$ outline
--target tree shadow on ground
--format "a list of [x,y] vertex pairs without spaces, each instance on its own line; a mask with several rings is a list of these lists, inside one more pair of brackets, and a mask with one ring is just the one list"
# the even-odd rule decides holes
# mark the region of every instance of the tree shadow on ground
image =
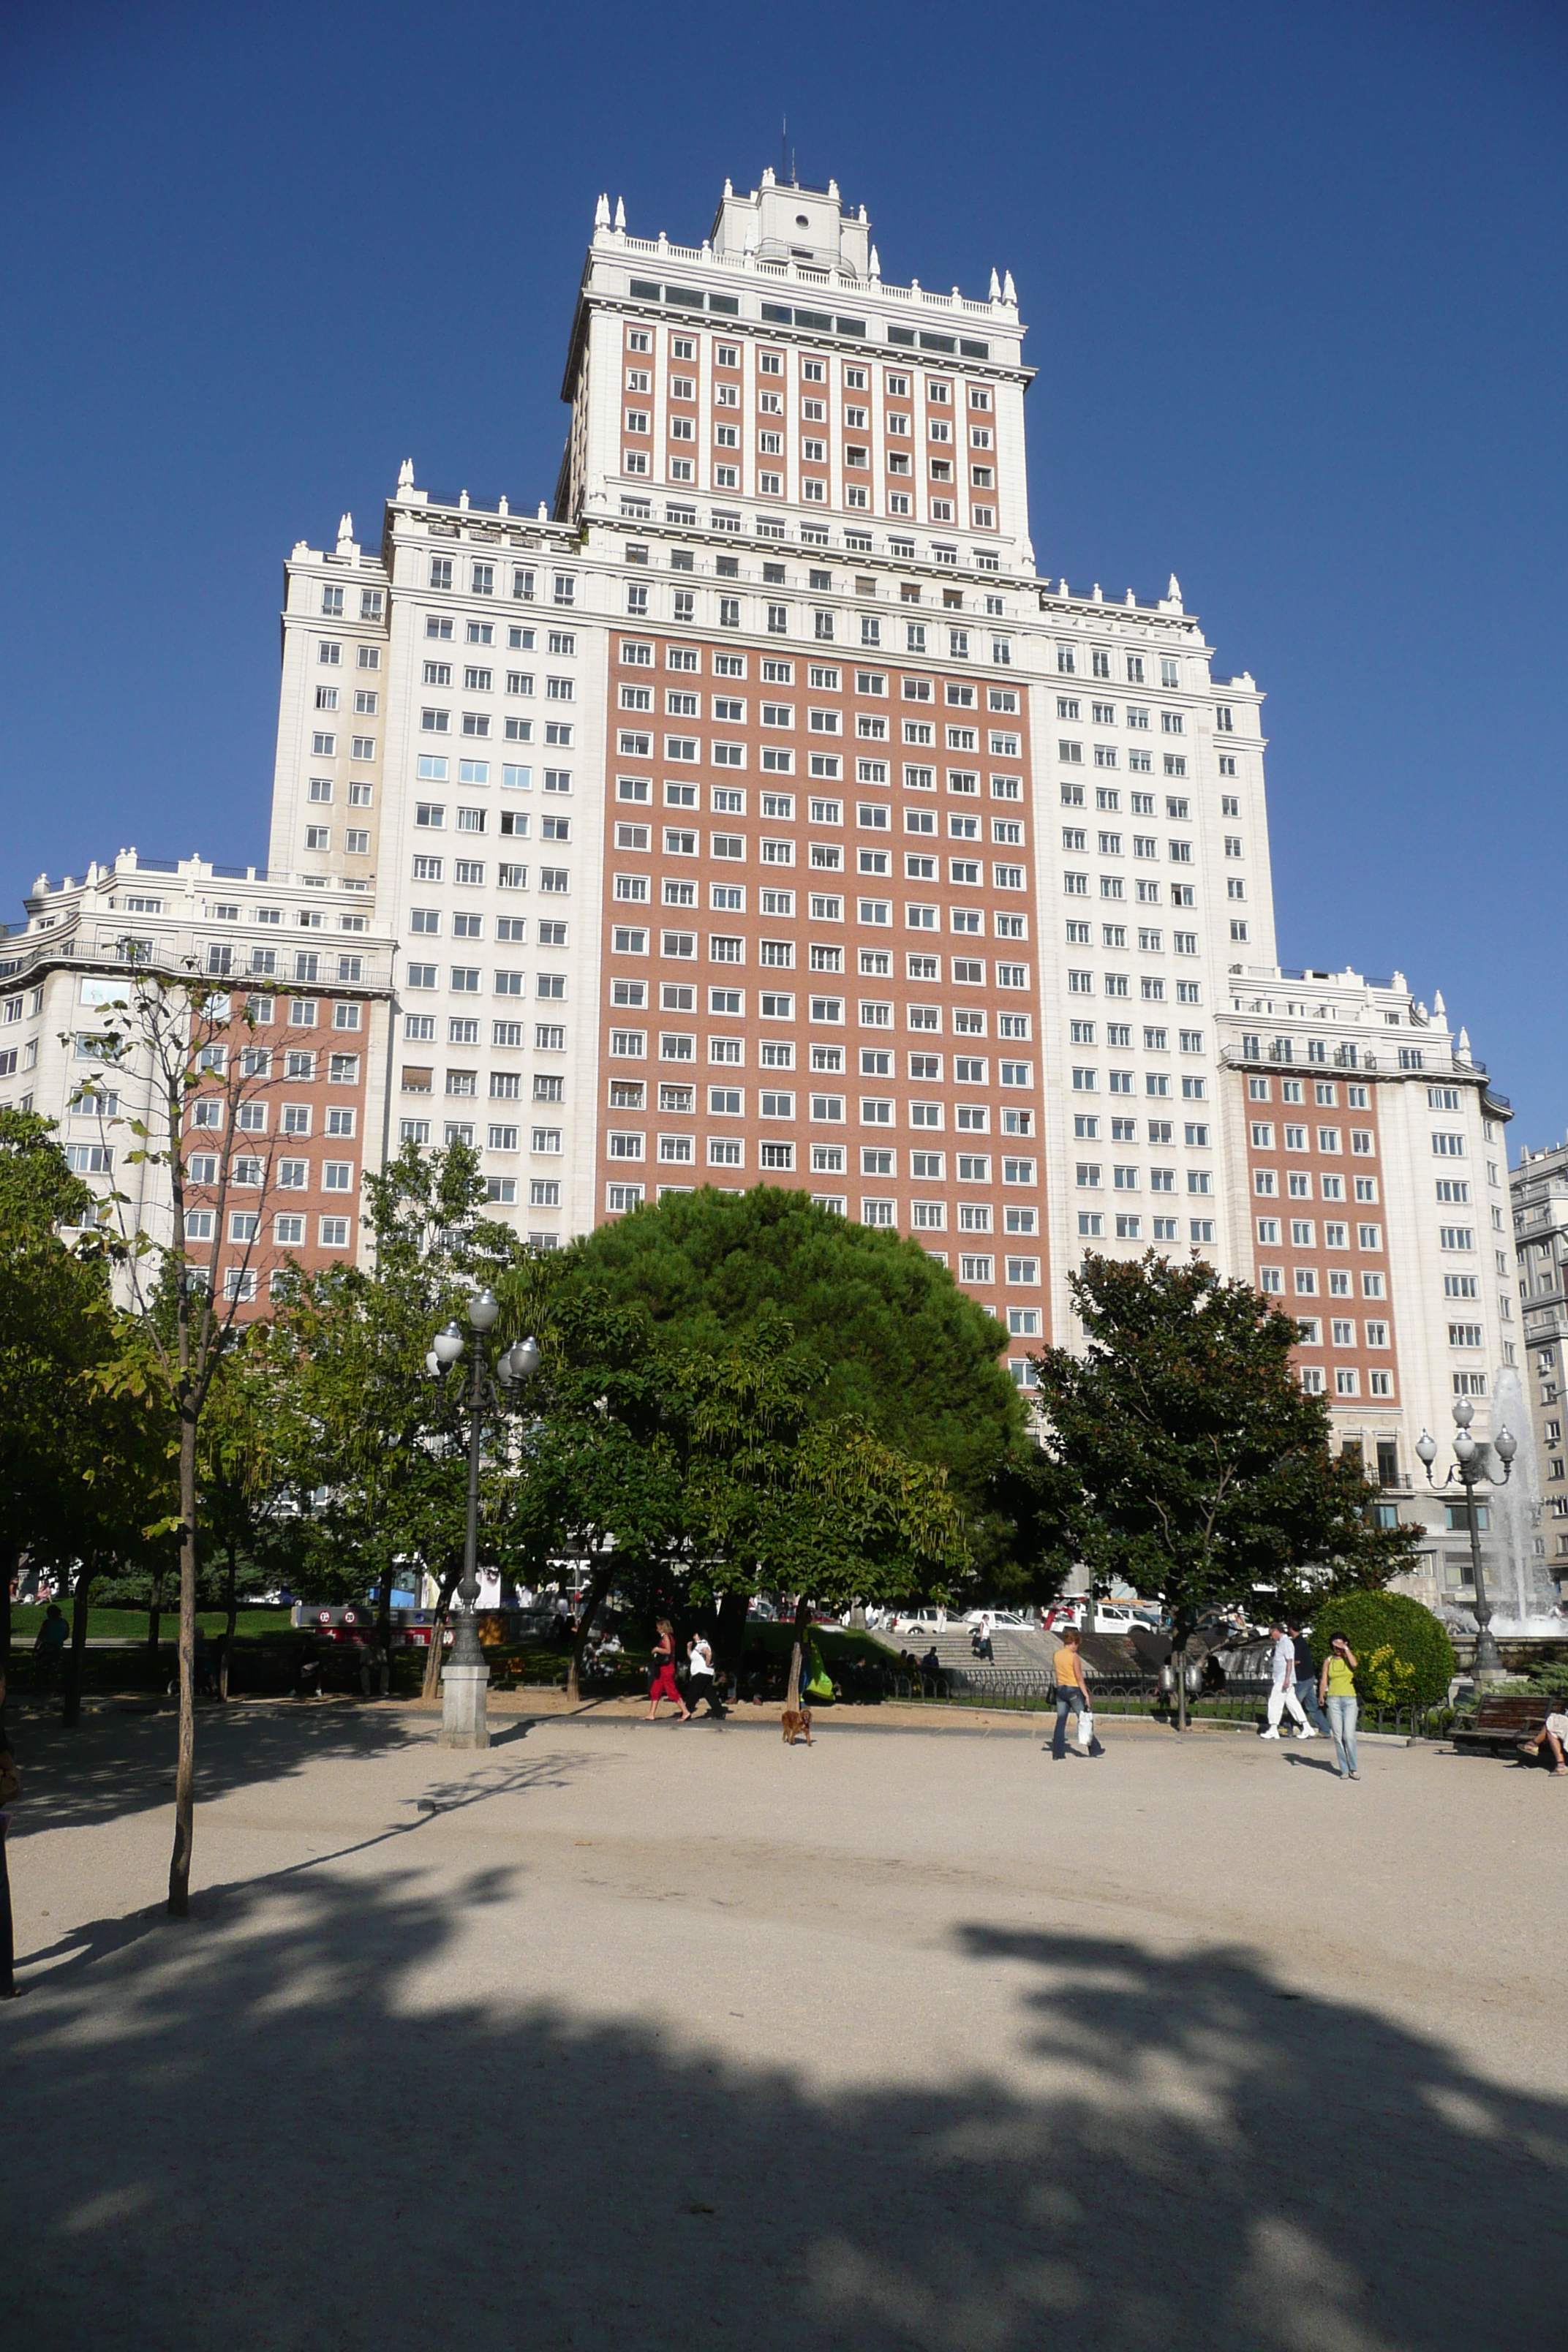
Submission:
[[[1355,2005],[1290,1993],[1245,1950],[1174,1957],[1092,1937],[967,1928],[959,1948],[976,1972],[1003,1969],[1018,1989],[1018,2036],[943,2089],[894,2083],[822,2096],[790,2071],[752,2069],[630,2016],[617,2024],[529,2000],[526,1984],[478,1993],[458,1942],[476,1906],[540,1903],[504,1869],[439,1885],[416,1866],[417,1838],[375,1877],[324,1863],[201,1897],[198,1918],[57,1971],[0,2016],[12,2209],[5,2295],[17,2345],[191,2352],[214,2343],[296,2352],[632,2347],[855,2347],[855,2352],[1026,2352],[1061,2340],[1097,2352],[1456,2352],[1551,2338],[1568,2285],[1561,2213],[1568,2174],[1568,2105],[1482,2080],[1452,2053]],[[710,1999],[757,1991],[755,1946],[714,1949]]]
[[[69,1730],[52,1718],[14,1717],[10,1731],[24,1779],[26,1803],[16,1826],[22,1837],[54,1829],[86,1827],[173,1805],[178,1718],[172,1708],[152,1715],[94,1712]],[[199,1706],[195,1727],[198,1817],[202,1802],[250,1784],[289,1778],[332,1759],[371,1759],[434,1741],[435,1719],[345,1701],[284,1701]]]

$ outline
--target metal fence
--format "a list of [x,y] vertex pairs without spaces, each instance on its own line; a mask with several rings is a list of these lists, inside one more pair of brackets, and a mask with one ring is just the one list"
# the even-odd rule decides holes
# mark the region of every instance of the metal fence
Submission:
[[[1054,1712],[1056,1686],[1048,1674],[1032,1669],[983,1668],[909,1674],[879,1669],[877,1677],[885,1698],[940,1700],[962,1706],[1024,1712]],[[1436,1741],[1447,1738],[1469,1716],[1447,1704],[1384,1706],[1363,1700],[1359,1710],[1358,1732]],[[1173,1724],[1175,1720],[1174,1695],[1162,1688],[1157,1677],[1095,1677],[1090,1687],[1090,1704],[1097,1715],[1143,1717]],[[1190,1698],[1188,1719],[1262,1726],[1269,1685],[1265,1682]]]

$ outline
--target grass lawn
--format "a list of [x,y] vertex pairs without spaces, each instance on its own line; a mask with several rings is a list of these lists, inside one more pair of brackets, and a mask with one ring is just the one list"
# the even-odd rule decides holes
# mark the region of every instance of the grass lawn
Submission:
[[[89,1608],[88,1638],[145,1641],[149,1623],[145,1609]],[[289,1630],[290,1612],[286,1608],[240,1609],[237,1621],[237,1634],[247,1639]],[[15,1646],[30,1645],[45,1619],[45,1607],[30,1604],[12,1608],[12,1637]],[[178,1594],[171,1604],[166,1602],[161,1613],[160,1642],[174,1642],[178,1632]],[[226,1612],[207,1610],[198,1612],[198,1622],[211,1637],[225,1632]],[[69,1603],[60,1603],[68,1622]]]

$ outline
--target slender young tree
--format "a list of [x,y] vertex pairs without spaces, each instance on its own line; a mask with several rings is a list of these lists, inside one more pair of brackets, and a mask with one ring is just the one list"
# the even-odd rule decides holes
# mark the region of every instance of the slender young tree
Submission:
[[1119,1263],[1091,1255],[1068,1280],[1088,1342],[1081,1356],[1056,1347],[1037,1359],[1043,1445],[1039,1476],[1049,1495],[1062,1561],[1085,1564],[1098,1580],[1120,1576],[1171,1611],[1180,1723],[1186,1727],[1185,1652],[1200,1612],[1210,1603],[1248,1600],[1261,1584],[1288,1610],[1343,1587],[1380,1587],[1412,1560],[1416,1531],[1375,1525],[1375,1491],[1358,1457],[1330,1453],[1331,1418],[1325,1399],[1305,1393],[1291,1362],[1300,1337],[1296,1325],[1245,1281],[1224,1281],[1207,1263],[1171,1261],[1150,1250],[1140,1263]]
[[[166,1229],[151,1232],[129,1192],[109,1193],[127,1295],[130,1343],[103,1376],[109,1391],[155,1396],[167,1421],[176,1465],[180,1560],[179,1701],[174,1832],[168,1885],[168,1911],[178,1917],[187,1914],[194,1832],[195,1643],[198,1578],[197,1468],[203,1414],[250,1285],[259,1250],[260,1216],[247,1208],[247,1235],[221,1297],[219,1273],[242,1108],[271,1089],[271,1055],[250,1043],[255,1023],[248,1006],[189,963],[165,970],[141,965],[136,942],[121,943],[128,966],[122,994],[101,1009],[100,1030],[79,1041],[101,1066],[78,1093],[79,1105],[96,1105],[105,1131],[126,1130],[135,1140],[125,1165],[161,1172],[170,1198]],[[191,1155],[197,1145],[217,1160],[216,1186],[202,1189],[205,1228],[190,1221]],[[258,1201],[270,1189],[272,1147],[247,1136],[247,1155],[264,1161]],[[142,1097],[140,1115],[121,1116],[117,1100],[134,1092]]]

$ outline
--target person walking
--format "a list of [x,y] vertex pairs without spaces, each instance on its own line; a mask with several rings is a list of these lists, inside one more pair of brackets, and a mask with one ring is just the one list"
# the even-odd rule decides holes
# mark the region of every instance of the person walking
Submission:
[[1277,1740],[1281,1737],[1279,1727],[1282,1712],[1288,1707],[1298,1727],[1296,1736],[1304,1738],[1312,1736],[1295,1692],[1295,1654],[1293,1642],[1281,1624],[1274,1622],[1268,1629],[1274,1645],[1272,1656],[1272,1684],[1268,1703],[1268,1726],[1261,1735],[1262,1738]]
[[1313,1736],[1330,1736],[1330,1727],[1318,1699],[1318,1666],[1305,1632],[1298,1628],[1293,1634],[1294,1665],[1294,1686],[1297,1698],[1308,1718]]
[[657,1638],[653,1654],[653,1672],[650,1685],[650,1703],[647,1720],[654,1721],[660,1698],[668,1697],[679,1706],[680,1720],[689,1720],[689,1711],[680,1693],[676,1675],[676,1647],[673,1628],[668,1618],[657,1620]]
[[[1091,1715],[1084,1667],[1080,1653],[1080,1634],[1076,1627],[1067,1629],[1055,1658],[1057,1720],[1050,1750],[1054,1760],[1065,1760],[1068,1751],[1066,1730],[1069,1712],[1075,1719],[1075,1732],[1079,1714]],[[1104,1748],[1092,1729],[1087,1753],[1093,1758],[1104,1754]]]
[[1320,1698],[1325,1703],[1341,1779],[1359,1780],[1356,1732],[1358,1706],[1353,1676],[1359,1662],[1342,1633],[1333,1635],[1320,1679]]
[[50,1601],[34,1643],[35,1687],[39,1693],[52,1688],[58,1672],[68,1632],[67,1622],[58,1605]]
[[710,1717],[722,1721],[725,1711],[718,1696],[714,1665],[711,1650],[705,1635],[699,1632],[689,1640],[687,1672],[689,1697],[691,1712],[686,1719],[693,1719],[697,1705],[706,1700]]

